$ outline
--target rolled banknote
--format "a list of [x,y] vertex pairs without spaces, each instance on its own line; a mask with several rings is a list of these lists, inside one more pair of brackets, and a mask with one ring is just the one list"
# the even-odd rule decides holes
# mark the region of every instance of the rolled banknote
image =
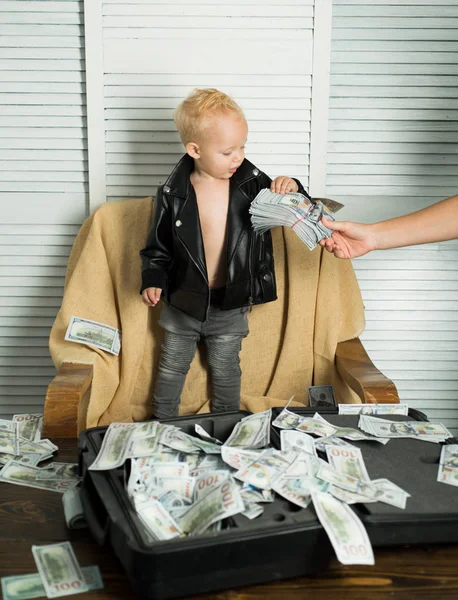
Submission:
[[71,529],[78,529],[87,527],[86,518],[85,520],[84,512],[80,497],[80,487],[74,487],[65,491],[62,497],[65,520],[68,528]]

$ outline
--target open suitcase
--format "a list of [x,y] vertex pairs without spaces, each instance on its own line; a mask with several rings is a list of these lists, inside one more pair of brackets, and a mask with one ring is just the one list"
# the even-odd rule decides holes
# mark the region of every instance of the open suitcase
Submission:
[[[239,514],[229,518],[231,527],[218,532],[148,544],[143,528],[124,490],[125,472],[123,467],[109,471],[89,471],[88,467],[92,464],[101,446],[106,427],[98,427],[82,432],[79,439],[80,472],[83,477],[81,492],[84,511],[90,531],[99,544],[107,544],[111,546],[122,564],[138,598],[146,600],[174,598],[291,577],[310,575],[327,568],[334,553],[326,534],[318,521],[312,503],[305,510],[278,496],[273,503],[265,505],[265,512],[253,521]],[[386,446],[373,442],[351,442],[361,449],[371,479],[386,477],[411,494],[404,510],[380,502],[352,505],[366,527],[373,546],[420,543],[458,542],[458,489],[436,481],[441,445],[412,439],[392,439]],[[228,437],[235,423],[250,413],[241,411],[221,414],[207,414],[166,420],[192,435],[197,422],[211,435],[223,441]],[[337,408],[320,408],[318,412],[332,424],[357,427],[358,415],[337,415]],[[410,410],[409,416],[387,415],[392,420],[428,420],[422,412]],[[271,446],[280,448],[279,430],[271,427]],[[291,411],[306,416],[314,416],[315,408],[292,409]],[[273,409],[273,419],[282,409]]]
[[[99,544],[107,544],[111,546],[125,569],[137,597],[145,600],[174,598],[285,578],[312,574],[327,567],[334,554],[325,532],[318,520],[311,505],[304,509],[278,496],[273,503],[265,505],[265,512],[253,521],[240,514],[230,517],[230,527],[218,532],[148,544],[143,527],[131,505],[124,488],[124,467],[107,471],[91,471],[87,469],[93,462],[101,446],[106,427],[97,427],[82,432],[79,439],[79,454],[80,472],[83,477],[81,496],[87,523],[93,536]],[[237,421],[251,413],[241,411],[221,414],[208,414],[172,419],[165,421],[182,428],[186,433],[193,434],[195,423],[199,424],[211,435],[225,442]]]

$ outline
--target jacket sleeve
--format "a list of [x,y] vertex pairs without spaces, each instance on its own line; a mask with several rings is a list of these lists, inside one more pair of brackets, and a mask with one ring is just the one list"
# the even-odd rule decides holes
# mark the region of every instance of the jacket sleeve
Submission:
[[145,289],[151,287],[161,288],[164,294],[166,293],[168,281],[168,274],[172,260],[172,237],[171,210],[165,198],[161,186],[158,190],[154,205],[152,224],[147,239],[146,246],[140,252],[142,263],[142,285],[140,293]]

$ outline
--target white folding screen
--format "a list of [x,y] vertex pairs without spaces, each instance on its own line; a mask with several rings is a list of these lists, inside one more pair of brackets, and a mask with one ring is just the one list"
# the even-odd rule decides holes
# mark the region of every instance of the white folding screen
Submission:
[[[346,208],[339,216],[370,222],[411,212],[458,192],[458,3],[454,0],[442,0],[432,3],[428,0],[333,0],[333,10],[330,97],[327,168],[327,195],[345,202]],[[353,261],[365,302],[367,326],[362,339],[376,365],[396,383],[402,399],[456,430],[458,419],[458,241],[374,253]]]
[[[254,0],[247,5],[241,0],[235,0],[222,5],[207,0],[197,4],[185,1],[145,0],[134,3],[116,0],[104,2],[94,0],[86,4],[86,18],[100,24],[101,68],[104,86],[97,90],[99,105],[103,104],[105,119],[105,148],[98,147],[100,155],[105,151],[106,195],[108,200],[151,195],[165,179],[183,151],[172,117],[174,108],[194,87],[217,87],[232,95],[245,110],[249,126],[248,157],[272,176],[283,174],[299,177],[308,188],[309,182],[311,131],[312,73],[320,61],[313,54],[313,27],[317,18],[328,28],[326,42],[329,47],[331,0],[322,0],[319,9],[314,8],[314,0],[291,0],[287,6],[267,3],[263,0]],[[95,206],[104,200],[93,198],[90,204]]]
[[47,385],[55,372],[48,351],[49,331],[60,303],[68,253],[79,226],[87,213],[87,165],[86,146],[83,0],[0,1],[0,67],[2,74],[0,85],[0,199],[1,209],[0,232],[0,415],[10,416],[16,412],[41,412]]

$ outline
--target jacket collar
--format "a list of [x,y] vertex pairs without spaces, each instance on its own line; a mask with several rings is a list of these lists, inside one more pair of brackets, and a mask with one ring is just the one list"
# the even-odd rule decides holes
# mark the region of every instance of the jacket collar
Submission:
[[[186,198],[189,192],[190,180],[190,176],[194,168],[194,159],[186,153],[179,161],[170,175],[167,179],[164,185],[164,191],[178,197]],[[245,159],[230,180],[238,186],[253,178],[259,176],[259,171],[249,160]]]

